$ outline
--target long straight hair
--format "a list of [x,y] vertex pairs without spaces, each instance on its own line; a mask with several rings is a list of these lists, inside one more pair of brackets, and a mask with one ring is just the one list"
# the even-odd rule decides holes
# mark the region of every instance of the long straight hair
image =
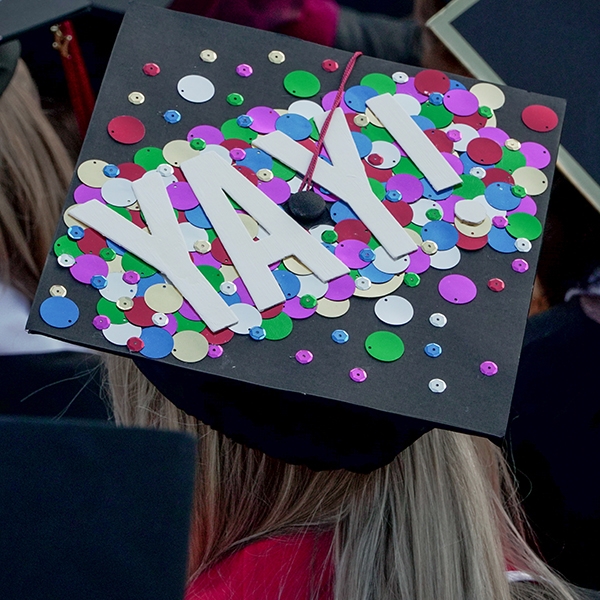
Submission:
[[[198,435],[198,469],[188,568],[191,579],[250,542],[269,537],[314,531],[333,532],[332,556],[335,568],[335,600],[484,600],[537,599],[574,600],[576,594],[545,565],[526,542],[525,527],[510,473],[500,450],[487,440],[437,429],[421,437],[387,466],[365,475],[341,470],[316,472],[302,466],[287,464],[234,442],[176,408],[150,384],[129,359],[107,357],[107,370],[117,424],[181,430]],[[509,568],[530,574],[537,583],[509,584],[505,571]]]
[[36,88],[23,61],[19,60],[18,66],[10,83],[0,98],[0,279],[22,292],[28,299],[32,300],[48,253],[73,169],[71,160],[59,137],[43,113]]

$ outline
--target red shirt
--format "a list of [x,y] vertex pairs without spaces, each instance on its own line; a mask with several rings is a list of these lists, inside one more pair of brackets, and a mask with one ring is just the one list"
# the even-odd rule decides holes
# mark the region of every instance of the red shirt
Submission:
[[332,534],[317,534],[310,532],[297,536],[286,536],[263,540],[253,543],[234,553],[203,573],[191,583],[186,592],[184,600],[332,600],[333,569],[330,553]]

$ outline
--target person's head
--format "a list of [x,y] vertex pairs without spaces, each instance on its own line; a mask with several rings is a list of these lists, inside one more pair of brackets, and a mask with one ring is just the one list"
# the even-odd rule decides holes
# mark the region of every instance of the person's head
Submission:
[[0,278],[32,299],[50,246],[68,185],[72,175],[72,163],[64,146],[42,111],[36,88],[23,61],[20,60],[11,81],[0,97]]
[[[302,466],[288,464],[232,441],[175,407],[146,379],[129,359],[107,357],[107,368],[116,422],[121,425],[176,429],[190,432],[198,436],[198,472],[190,551],[190,578],[246,544],[269,536],[291,535],[309,530],[334,533],[332,556],[335,567],[335,600],[462,600],[507,600],[511,598],[572,598],[567,588],[534,553],[525,540],[524,524],[510,473],[499,449],[486,439],[435,429],[416,441],[389,464],[366,475],[340,470],[316,472]],[[509,568],[527,572],[537,579],[539,584],[508,584],[505,572]]]

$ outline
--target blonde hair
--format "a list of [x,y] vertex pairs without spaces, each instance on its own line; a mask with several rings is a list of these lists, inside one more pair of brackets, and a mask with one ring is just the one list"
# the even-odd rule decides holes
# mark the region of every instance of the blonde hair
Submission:
[[0,97],[0,277],[32,300],[52,241],[73,169],[72,163],[64,146],[42,111],[36,88],[23,61],[19,60],[18,66],[8,87]]
[[[480,600],[539,599],[574,600],[574,592],[538,558],[525,540],[523,521],[508,468],[499,449],[487,440],[436,429],[420,438],[388,465],[366,475],[341,470],[316,472],[302,466],[288,464],[236,443],[176,408],[150,384],[129,359],[108,357],[107,370],[117,424],[189,431],[198,436],[198,469],[188,571],[191,579],[245,544],[268,537],[312,531],[333,532],[333,557],[335,568],[335,600]],[[509,584],[505,573],[507,566],[533,575],[537,584]]]

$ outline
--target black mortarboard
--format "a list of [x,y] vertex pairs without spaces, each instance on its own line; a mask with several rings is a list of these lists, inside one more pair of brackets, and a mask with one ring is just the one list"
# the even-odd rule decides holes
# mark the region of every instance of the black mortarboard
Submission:
[[27,32],[45,25],[50,25],[68,18],[89,8],[91,4],[90,0],[3,0],[0,4],[0,83],[0,95],[5,90],[13,75],[20,53],[19,43],[4,43],[17,38]]
[[[29,330],[130,357],[172,402],[233,438],[278,457],[318,468],[344,468],[366,471],[383,465],[426,430],[439,426],[499,439],[505,430],[537,260],[564,107],[562,100],[353,54],[266,32],[138,5],[126,14],[106,75],[57,234],[28,323]],[[334,112],[314,174],[314,189],[328,210],[312,222],[292,220],[288,206],[316,150],[316,141],[346,70],[351,71],[340,108]]]
[[600,167],[595,159],[600,143],[600,127],[596,118],[600,105],[600,84],[596,76],[597,66],[596,57],[600,49],[598,34],[600,27],[600,4],[581,0],[566,3],[559,0],[524,0],[520,2],[504,2],[500,0],[457,0],[434,17],[429,23],[434,32],[476,77],[497,83],[503,83],[565,98],[569,103],[557,165],[578,189],[600,210]]
[[86,598],[93,600],[137,598],[179,600],[183,595],[186,575],[187,547],[194,476],[195,440],[180,433],[118,428],[111,426],[65,420],[1,418],[0,423],[0,561],[0,588],[3,600],[61,600],[65,598]]

